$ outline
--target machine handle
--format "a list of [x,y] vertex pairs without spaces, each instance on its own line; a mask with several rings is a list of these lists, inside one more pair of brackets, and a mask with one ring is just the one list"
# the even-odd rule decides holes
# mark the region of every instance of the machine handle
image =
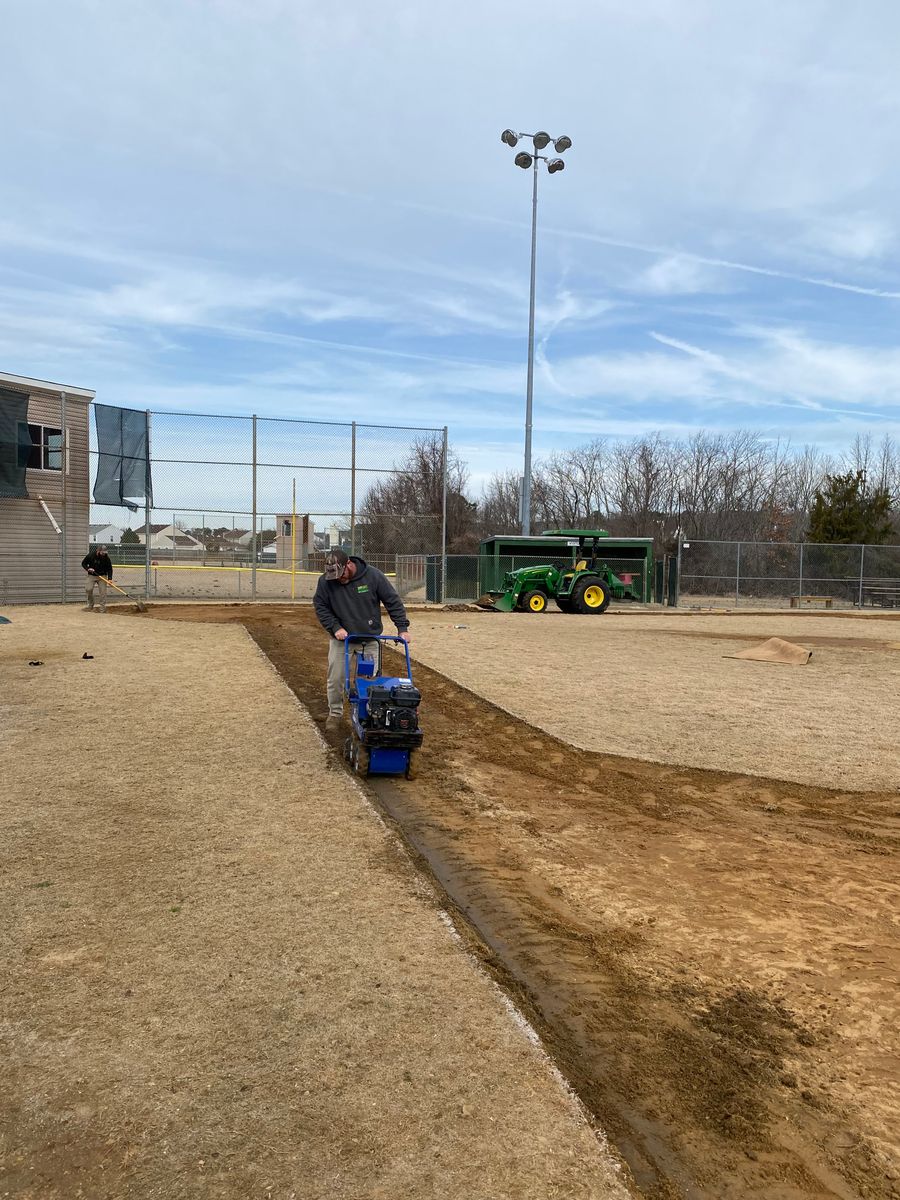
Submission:
[[406,661],[407,677],[412,681],[411,662],[408,643],[398,635],[349,634],[345,640],[345,677],[349,679],[349,641],[369,641],[373,640],[385,642],[399,642],[404,648]]

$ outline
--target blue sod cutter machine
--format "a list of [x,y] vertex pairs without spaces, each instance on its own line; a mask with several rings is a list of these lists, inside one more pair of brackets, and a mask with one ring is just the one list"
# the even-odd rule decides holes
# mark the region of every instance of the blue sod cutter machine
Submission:
[[[414,778],[418,753],[423,737],[418,715],[421,694],[413,684],[409,648],[402,638],[391,635],[349,635],[345,642],[345,688],[350,708],[351,733],[345,742],[344,754],[359,775],[404,775],[409,779]],[[378,665],[363,653],[358,654],[355,682],[352,677],[350,643],[368,641],[398,643],[405,651],[406,677],[374,674]]]

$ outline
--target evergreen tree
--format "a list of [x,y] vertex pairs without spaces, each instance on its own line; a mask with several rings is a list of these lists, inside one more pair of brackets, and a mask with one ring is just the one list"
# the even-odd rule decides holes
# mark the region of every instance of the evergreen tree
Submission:
[[826,475],[823,486],[815,492],[806,540],[817,543],[858,544],[882,545],[891,534],[890,496],[886,488],[880,487],[868,492],[864,472],[857,470],[841,475]]

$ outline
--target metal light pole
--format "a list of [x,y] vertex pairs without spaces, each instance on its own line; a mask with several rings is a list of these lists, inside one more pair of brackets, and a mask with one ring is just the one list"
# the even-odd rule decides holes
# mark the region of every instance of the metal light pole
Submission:
[[521,137],[531,137],[536,153],[520,152],[513,161],[522,169],[532,169],[533,180],[529,318],[526,402],[524,465],[521,520],[522,534],[528,536],[531,531],[531,488],[534,343],[536,277],[536,244],[538,177],[538,162],[543,161],[547,162],[548,173],[552,174],[564,169],[566,163],[559,157],[553,159],[538,152],[547,147],[552,141],[558,155],[572,146],[571,138],[564,135],[552,140],[544,130],[532,135],[517,133],[507,128],[501,135],[501,141],[513,148]]

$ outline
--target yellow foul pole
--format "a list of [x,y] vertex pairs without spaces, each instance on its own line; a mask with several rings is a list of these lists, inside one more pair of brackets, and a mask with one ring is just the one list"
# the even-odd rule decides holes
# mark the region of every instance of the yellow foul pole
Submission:
[[296,480],[294,477],[292,485],[292,509],[291,532],[291,600],[295,598],[296,551]]

